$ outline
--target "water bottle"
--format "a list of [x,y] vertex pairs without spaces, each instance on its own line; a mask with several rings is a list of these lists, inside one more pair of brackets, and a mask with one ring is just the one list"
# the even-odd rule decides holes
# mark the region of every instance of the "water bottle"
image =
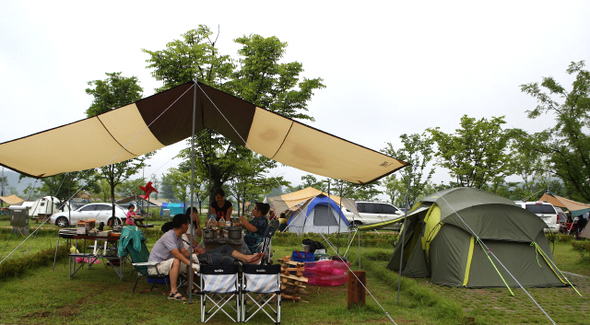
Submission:
[[210,214],[209,218],[207,222],[206,227],[211,230],[216,226],[215,216],[214,214]]

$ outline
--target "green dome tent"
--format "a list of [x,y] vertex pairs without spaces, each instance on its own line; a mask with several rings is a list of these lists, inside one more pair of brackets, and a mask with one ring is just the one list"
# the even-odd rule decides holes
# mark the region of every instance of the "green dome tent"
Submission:
[[399,238],[404,238],[403,244],[399,241],[387,266],[391,270],[398,271],[400,267],[400,259],[403,247],[402,275],[409,277],[431,277],[431,283],[456,287],[480,288],[485,287],[519,287],[518,283],[525,287],[550,287],[567,285],[566,279],[556,267],[550,248],[549,243],[544,234],[545,223],[533,213],[517,206],[510,200],[488,192],[471,188],[452,188],[426,197],[410,211]]

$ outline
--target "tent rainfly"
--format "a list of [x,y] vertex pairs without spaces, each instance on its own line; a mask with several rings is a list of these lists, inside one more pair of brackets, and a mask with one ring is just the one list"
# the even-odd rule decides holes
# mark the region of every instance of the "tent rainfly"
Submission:
[[[409,212],[400,236],[404,241],[397,244],[387,267],[395,271],[400,270],[400,258],[403,248],[402,275],[410,277],[431,277],[431,283],[450,286],[477,288],[488,287],[519,286],[491,254],[492,252],[518,281],[523,287],[544,287],[565,286],[568,282],[555,265],[548,241],[544,234],[545,223],[533,213],[517,206],[510,200],[488,192],[470,188],[452,188],[426,197]],[[491,253],[484,248],[484,244],[490,249]]]
[[[23,174],[38,178],[52,176],[60,173],[90,169],[128,160],[188,138],[192,135],[193,115],[197,133],[206,128],[214,130],[229,139],[273,160],[317,175],[344,180],[358,184],[369,183],[408,165],[407,163],[326,133],[259,107],[199,82],[190,82],[102,114],[59,127],[0,144],[0,164]],[[72,147],[76,148],[76,155],[72,156],[69,151]],[[92,145],[88,145],[88,139],[92,139]],[[67,146],[55,145],[66,142]]]
[[349,224],[338,205],[331,198],[321,194],[308,200],[303,206],[290,216],[288,223],[288,230],[299,235],[303,233],[334,233],[347,232]]

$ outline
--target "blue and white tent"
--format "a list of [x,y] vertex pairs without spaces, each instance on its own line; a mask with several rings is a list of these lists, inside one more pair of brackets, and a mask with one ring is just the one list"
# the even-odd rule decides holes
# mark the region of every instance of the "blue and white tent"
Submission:
[[288,222],[288,227],[289,231],[299,234],[306,233],[330,233],[347,232],[350,225],[342,212],[341,208],[331,199],[324,195],[319,195],[310,199],[300,208],[291,215]]

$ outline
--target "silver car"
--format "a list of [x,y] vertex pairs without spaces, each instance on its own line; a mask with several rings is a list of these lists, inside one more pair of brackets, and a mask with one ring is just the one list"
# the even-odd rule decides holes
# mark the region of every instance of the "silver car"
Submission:
[[401,218],[405,215],[400,209],[388,203],[380,202],[374,202],[358,201],[356,203],[356,207],[359,213],[356,215],[351,211],[343,207],[342,210],[344,215],[350,223],[358,226],[370,224],[379,223]]
[[115,203],[115,218],[112,214],[113,207],[111,203],[90,203],[72,211],[61,212],[53,214],[49,219],[48,223],[56,225],[60,227],[67,227],[71,225],[75,225],[80,220],[96,219],[97,226],[100,222],[104,222],[105,225],[110,224],[114,221],[118,224],[122,224],[126,217],[126,211]]

